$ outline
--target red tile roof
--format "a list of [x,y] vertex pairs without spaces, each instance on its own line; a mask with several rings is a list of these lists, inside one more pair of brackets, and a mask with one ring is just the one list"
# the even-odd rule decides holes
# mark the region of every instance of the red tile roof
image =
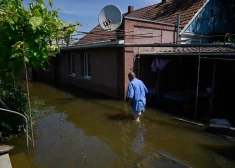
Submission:
[[116,31],[108,32],[109,31],[104,31],[99,24],[95,28],[88,33],[79,41],[78,42],[77,44],[83,45],[86,44],[90,44],[100,42],[115,40],[116,38]]
[[177,14],[180,14],[181,22],[181,24],[184,28],[186,25],[193,17],[206,2],[208,0],[168,0],[168,1],[164,3],[160,3],[143,8],[126,15],[126,16],[131,17],[143,19],[152,20],[162,22],[175,24],[176,20]]
[[[152,20],[162,22],[175,24],[176,22],[176,18],[177,14],[180,14],[181,18],[181,26],[186,26],[186,25],[193,17],[205,3],[208,0],[169,0],[167,1],[168,2],[155,4],[147,7],[136,10],[131,13],[125,15],[125,16],[130,17],[141,19]],[[111,32],[105,31],[98,25],[90,32],[85,36],[76,44],[80,45],[96,43],[104,41],[109,41],[116,40],[120,32],[115,31]]]

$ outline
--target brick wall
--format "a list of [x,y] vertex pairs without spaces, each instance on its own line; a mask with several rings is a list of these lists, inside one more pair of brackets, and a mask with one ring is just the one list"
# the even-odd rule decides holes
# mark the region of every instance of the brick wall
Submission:
[[[118,53],[116,48],[102,48],[98,49],[80,50],[69,52],[65,52],[62,54],[61,67],[62,72],[61,73],[61,82],[71,84],[78,87],[90,90],[107,95],[114,97],[118,97],[118,71]],[[91,79],[84,79],[83,76],[82,71],[82,67],[83,61],[82,63],[81,57],[85,51],[90,53]],[[70,53],[74,53],[75,57],[75,72],[76,76],[74,77],[69,76],[68,59],[68,55],[70,55]]]
[[[176,28],[173,26],[164,25],[155,23],[147,23],[147,22],[128,20],[126,19],[122,22],[124,22],[125,38],[125,43],[136,44],[143,44],[164,43],[170,43],[175,42],[175,37],[176,33],[175,32]],[[127,76],[130,71],[134,70],[134,59],[135,57],[138,53],[139,52],[137,47],[126,47],[124,50],[124,93],[126,93],[129,81]],[[142,47],[141,49],[140,47],[140,52],[156,52],[160,50],[164,50],[168,48],[160,48]],[[154,34],[142,35],[140,36],[160,36],[162,32],[162,37],[146,38],[132,39],[136,37],[131,35],[144,34],[148,33],[152,33]]]

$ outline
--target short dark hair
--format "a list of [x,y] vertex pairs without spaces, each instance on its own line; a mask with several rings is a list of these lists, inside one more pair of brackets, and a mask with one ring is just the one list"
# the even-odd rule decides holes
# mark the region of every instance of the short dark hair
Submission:
[[136,76],[134,72],[131,72],[127,75],[133,78],[137,77]]

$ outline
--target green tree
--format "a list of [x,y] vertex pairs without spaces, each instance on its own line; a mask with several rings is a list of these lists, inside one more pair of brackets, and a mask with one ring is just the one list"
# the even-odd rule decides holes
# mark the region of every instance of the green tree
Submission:
[[68,36],[69,35],[76,30],[74,26],[72,26],[66,29],[64,28],[65,23],[58,17],[58,12],[52,9],[53,4],[51,0],[49,2],[47,6],[42,0],[34,0],[29,4],[29,8],[25,8],[22,4],[22,0],[0,0],[0,35],[0,51],[1,49],[0,58],[0,65],[1,69],[0,72],[6,74],[1,74],[1,76],[8,75],[6,76],[12,75],[14,76],[19,74],[23,69],[23,64],[24,60],[35,68],[42,67],[49,59],[48,53],[51,52],[54,56],[59,50],[59,46],[53,45],[53,41],[57,38],[59,41],[63,36],[64,34]]
[[[50,59],[49,54],[50,52],[54,57],[58,51],[59,53],[59,48],[54,41],[63,38],[69,39],[70,35],[74,32],[76,32],[76,26],[81,25],[78,23],[66,23],[61,20],[58,15],[58,10],[53,10],[53,4],[52,0],[49,0],[47,4],[42,1],[44,0],[33,0],[29,3],[29,7],[25,7],[21,4],[23,0],[0,0],[0,81],[4,87],[5,86],[4,82],[14,83],[8,86],[18,87],[19,83],[18,83],[20,76],[24,70],[24,62],[36,69],[44,66]],[[1,86],[0,87],[0,101],[1,99],[1,93],[3,93]],[[5,98],[2,94],[2,101]],[[10,91],[14,88],[9,88]],[[14,107],[18,107],[15,104]],[[16,108],[11,110],[17,110]]]

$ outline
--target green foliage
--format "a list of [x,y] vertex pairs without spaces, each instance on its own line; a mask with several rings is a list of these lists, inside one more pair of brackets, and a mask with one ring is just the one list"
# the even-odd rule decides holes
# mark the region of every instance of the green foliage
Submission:
[[230,36],[228,39],[228,42],[235,44],[235,37],[234,36]]
[[[7,78],[1,81],[1,83],[0,94],[2,99],[7,105],[11,110],[19,112],[22,114],[28,113],[27,104],[28,99],[26,94],[22,92],[22,88],[21,86],[17,84],[17,82],[10,78]],[[19,130],[16,128],[20,125],[24,124],[25,122],[23,118],[14,114],[2,112],[0,114],[0,130],[6,130],[4,129],[13,130]]]
[[[226,0],[227,3],[230,11],[232,15],[231,16],[234,20],[235,18],[235,0]],[[235,44],[235,36],[228,36],[227,41],[228,39],[228,42]]]
[[[60,40],[64,36],[67,38],[74,32],[76,31],[76,27],[72,26],[65,29],[64,27],[71,24],[63,22],[58,16],[58,12],[52,9],[53,4],[51,0],[49,0],[49,4],[47,5],[41,0],[33,0],[29,3],[29,7],[25,8],[22,4],[22,0],[0,0],[0,52],[0,77],[6,75],[5,72],[11,73],[12,76],[18,76],[23,70],[23,65],[24,60],[34,67],[36,69],[43,66],[49,59],[48,55],[51,51],[54,57],[59,50],[59,47],[55,45],[55,39]],[[80,25],[78,22],[76,25]]]
[[[57,11],[53,9],[53,4],[52,0],[49,0],[48,4],[46,4],[41,0],[32,0],[27,8],[22,5],[22,0],[0,0],[0,81],[2,81],[0,91],[0,96],[7,106],[12,110],[23,113],[27,112],[27,96],[21,91],[21,87],[18,82],[20,77],[24,69],[24,60],[28,65],[32,65],[34,69],[42,67],[49,61],[49,53],[51,53],[54,57],[59,50],[59,47],[55,45],[55,39],[60,40],[64,37],[68,39],[73,32],[76,32],[76,26],[80,25],[79,23],[73,24],[63,22],[59,17]],[[23,123],[22,118],[10,114],[4,115],[0,112],[0,131],[2,127],[12,129]]]

